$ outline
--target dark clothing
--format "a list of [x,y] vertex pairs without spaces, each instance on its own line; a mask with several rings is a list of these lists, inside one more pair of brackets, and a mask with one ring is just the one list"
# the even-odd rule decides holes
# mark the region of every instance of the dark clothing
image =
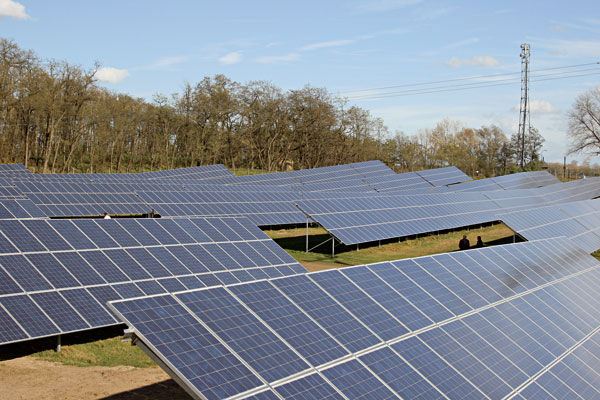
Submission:
[[475,246],[473,247],[477,248],[481,248],[485,245],[484,244],[481,239],[478,239]]
[[470,247],[470,243],[468,239],[467,239],[464,238],[459,241],[459,249],[462,250],[468,250]]

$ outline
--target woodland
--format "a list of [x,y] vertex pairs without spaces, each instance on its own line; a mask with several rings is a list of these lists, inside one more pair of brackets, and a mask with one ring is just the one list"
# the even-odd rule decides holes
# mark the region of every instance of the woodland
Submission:
[[[378,159],[399,172],[455,165],[471,176],[495,176],[519,170],[521,144],[518,135],[508,135],[497,126],[467,127],[459,122],[446,119],[431,128],[424,128],[411,135],[400,132],[390,132],[382,120],[371,115],[369,111],[352,105],[322,88],[308,87],[285,91],[266,81],[235,82],[223,75],[207,77],[196,83],[184,83],[181,90],[169,95],[157,93],[149,100],[111,91],[98,84],[95,74],[100,65],[88,69],[62,61],[40,59],[33,51],[21,48],[13,41],[0,38],[0,163],[24,163],[33,173],[102,172],[135,172],[221,163],[229,168],[268,171],[310,168]],[[540,156],[544,139],[534,127],[525,138],[525,170],[540,169]]]

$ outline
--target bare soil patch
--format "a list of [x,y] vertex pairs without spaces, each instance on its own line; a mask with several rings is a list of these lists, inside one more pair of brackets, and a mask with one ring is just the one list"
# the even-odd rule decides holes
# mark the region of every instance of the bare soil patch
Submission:
[[7,400],[16,400],[35,399],[39,400],[52,399],[77,400],[96,399],[124,400],[129,399],[149,400],[154,399],[160,400],[191,399],[162,369],[157,367],[147,368],[138,368],[125,366],[109,367],[79,367],[39,360],[29,357],[23,357],[16,359],[0,362],[0,399]]

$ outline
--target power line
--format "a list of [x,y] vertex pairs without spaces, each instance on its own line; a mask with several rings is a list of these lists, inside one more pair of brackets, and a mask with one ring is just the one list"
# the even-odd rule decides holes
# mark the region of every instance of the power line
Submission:
[[[399,92],[396,92],[370,96],[349,97],[348,100],[367,100],[394,97],[398,97],[416,95],[433,93],[466,90],[502,86],[520,84],[520,78],[518,79],[513,79],[514,82],[491,84],[470,84],[473,86],[465,87],[457,87],[458,85],[453,85],[446,88],[438,89],[440,88],[433,88],[417,89]],[[600,75],[600,71],[596,73],[582,74],[542,79],[530,80],[530,82],[539,82],[543,81],[564,79],[578,77],[597,75]]]
[[[513,75],[521,73],[519,72],[510,72],[512,73],[507,73],[488,75],[475,76],[471,77],[458,78],[446,80],[435,81],[425,82],[410,84],[389,86],[372,88],[360,89],[345,91],[338,92],[339,94],[371,91],[392,89],[405,87],[420,86],[461,81],[496,77]],[[587,63],[556,67],[540,69],[529,71],[534,72],[562,69],[573,68],[600,64],[600,62],[595,62],[591,63]]]

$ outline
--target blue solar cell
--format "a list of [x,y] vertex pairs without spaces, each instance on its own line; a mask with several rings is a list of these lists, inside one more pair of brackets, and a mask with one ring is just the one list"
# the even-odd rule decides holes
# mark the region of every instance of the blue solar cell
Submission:
[[60,293],[70,305],[74,307],[81,315],[92,327],[96,327],[113,324],[117,322],[108,312],[105,308],[100,305],[85,289],[75,289],[71,290],[62,290]]
[[353,399],[395,399],[399,397],[392,392],[379,380],[357,360],[351,360],[322,371],[323,375],[348,398]]
[[77,250],[96,249],[97,247],[93,242],[89,240],[87,236],[80,231],[70,220],[52,220],[47,222],[58,232],[64,237],[71,246]]
[[360,360],[402,398],[409,399],[427,399],[443,398],[442,394],[412,368],[408,365],[390,348],[384,347],[383,349],[368,353],[360,357]]
[[[513,389],[517,387],[527,379],[527,375],[502,354],[499,350],[482,337],[474,329],[480,328],[485,329],[489,324],[480,317],[474,315],[479,318],[467,317],[464,321],[457,321],[443,326],[442,329],[464,347],[469,349],[472,354],[500,377]],[[490,333],[497,334],[497,330],[491,330]]]
[[226,237],[230,241],[240,241],[244,239],[239,235],[225,223],[220,219],[214,218],[211,218],[206,221],[215,228],[218,232]]
[[159,279],[157,282],[161,284],[166,290],[168,292],[172,293],[186,290],[186,287],[182,284],[181,284],[177,278],[165,278],[163,279]]
[[177,240],[172,236],[154,219],[140,219],[136,221],[151,234],[154,238],[158,242],[163,245],[174,244],[178,244]]
[[345,399],[326,381],[325,381],[321,375],[315,373],[274,388],[284,399],[297,399],[304,400],[315,399],[330,400]]
[[115,248],[119,246],[100,226],[96,224],[96,221],[83,219],[77,219],[72,222],[82,231],[100,248]]
[[178,299],[207,324],[210,328],[254,369],[268,381],[274,381],[310,368],[291,349],[258,320],[248,313],[246,309],[221,287],[200,291],[177,294]]
[[50,226],[46,220],[23,220],[22,222],[29,231],[33,233],[40,242],[50,251],[67,250],[72,250],[72,247]]
[[161,294],[165,293],[165,289],[156,282],[157,281],[151,280],[147,280],[149,281],[139,281],[135,283],[138,288],[143,291],[145,295],[150,295]]
[[364,293],[360,288],[355,285],[338,270],[337,269],[309,275],[313,280],[341,304],[375,333],[384,340],[390,340],[401,336],[407,333],[408,329],[400,323],[397,319]]
[[222,282],[213,274],[200,274],[202,275],[197,275],[197,278],[207,287],[217,286],[222,285]]
[[23,291],[16,282],[16,281],[11,278],[1,267],[2,265],[2,261],[3,257],[0,257],[0,295],[9,294],[19,293]]
[[18,220],[0,220],[0,232],[4,234],[21,252],[25,252],[46,251],[46,248],[27,230],[24,227]]
[[23,255],[5,255],[0,258],[0,264],[11,277],[27,292],[32,291],[53,289],[48,281],[43,277]]
[[17,295],[15,296],[0,297],[0,302],[8,312],[30,336],[37,337],[55,334],[59,333],[59,330],[33,301],[27,295]]
[[197,225],[193,223],[190,219],[174,219],[175,223],[181,227],[187,234],[194,238],[195,242],[200,243],[211,242],[212,240],[204,232],[199,229]]
[[217,244],[205,244],[201,246],[215,258],[218,260],[220,264],[224,266],[226,269],[231,270],[239,269],[242,267],[231,257]]
[[[183,377],[187,380],[208,399],[214,399],[225,398],[264,385],[256,376],[192,316],[173,298],[169,296],[161,296],[140,299],[124,303],[113,303],[113,307],[130,323],[135,325],[136,329],[155,350],[165,358],[170,365],[176,368]],[[186,356],[182,357],[173,353],[173,348],[186,349]]]
[[7,239],[2,233],[2,230],[0,230],[0,254],[17,253],[20,251],[10,243]]
[[195,257],[183,246],[170,246],[166,249],[183,264],[189,270],[193,273],[203,273],[210,271]]
[[0,342],[5,343],[12,342],[28,338],[28,336],[2,307],[0,307]]
[[400,272],[400,270],[389,263],[383,263],[368,267],[368,268],[404,297],[425,315],[435,322],[439,322],[452,317],[451,313],[431,296]]
[[194,255],[196,259],[200,261],[207,269],[209,271],[221,271],[227,269],[201,245],[188,245],[184,247]]
[[208,236],[212,241],[217,242],[223,242],[228,240],[224,235],[220,233],[209,223],[207,219],[193,219],[191,220],[198,228],[198,229]]
[[104,253],[107,256],[132,280],[140,280],[147,279],[151,277],[136,261],[136,260],[129,255],[125,250],[121,249],[114,249],[112,250],[105,250]]
[[[221,243],[217,245],[227,254],[227,255],[235,260],[235,262],[245,269],[249,268],[253,268],[258,265],[255,263],[236,247],[231,243]],[[209,248],[215,245],[207,245]]]
[[166,219],[161,219],[157,221],[161,227],[168,231],[180,244],[189,244],[197,242],[193,237],[187,234],[180,226],[176,224],[174,220]]
[[51,253],[39,253],[37,254],[31,254],[25,255],[29,260],[46,279],[56,288],[76,287],[81,285]]
[[106,282],[111,283],[129,281],[128,277],[124,275],[122,271],[116,267],[112,261],[101,251],[87,251],[79,253],[92,267],[92,268],[102,276]]
[[290,298],[299,307],[350,351],[355,352],[382,342],[353,316],[342,307],[306,276],[301,275],[282,279],[275,280],[271,282]]
[[191,290],[198,289],[206,287],[196,276],[182,276],[178,278],[179,282],[183,284],[186,288],[186,289]]
[[57,292],[44,292],[40,293],[34,293],[30,295],[31,297],[62,331],[66,332],[85,329],[90,327],[77,313]]
[[[397,292],[389,286],[369,269],[365,267],[358,267],[354,268],[345,268],[340,271],[363,290],[389,312],[396,317],[406,326],[411,330],[416,330],[432,324],[433,322],[422,313]],[[376,264],[373,268],[377,268]]]
[[53,254],[58,260],[81,284],[85,286],[89,285],[104,284],[106,283],[98,273],[76,252],[55,252]]
[[107,285],[108,286],[96,286],[87,288],[88,292],[97,300],[99,304],[108,309],[106,304],[110,301],[123,299],[114,289]]
[[490,398],[502,398],[510,393],[512,389],[484,364],[478,360],[464,347],[459,344],[451,337],[447,333],[440,329],[433,329],[419,335],[419,338],[423,341],[448,363],[461,374]]
[[141,248],[131,248],[125,250],[127,253],[141,265],[142,265],[147,272],[154,278],[158,278],[163,277],[172,276],[159,261],[150,254],[147,249]]
[[395,344],[391,347],[399,354],[414,368],[419,371],[421,375],[443,392],[449,399],[479,399],[483,397],[482,393],[462,376],[457,373],[454,369],[436,354],[418,338],[413,337]]
[[171,253],[167,251],[165,247],[155,247],[151,248],[148,248],[148,250],[171,274],[176,275],[186,275],[191,274],[191,271],[186,268],[181,262],[174,257]]
[[140,297],[145,294],[133,283],[124,283],[120,284],[115,284],[110,286],[124,299],[129,298]]
[[116,222],[126,231],[138,242],[143,246],[147,246],[158,245],[159,243],[151,234],[138,223],[136,219],[128,218],[124,218],[122,219],[115,219]]
[[267,281],[244,285],[231,286],[230,290],[287,342],[314,367],[348,355],[347,351],[337,344],[333,338],[316,324],[280,292]]
[[101,219],[95,222],[105,231],[109,234],[111,238],[115,241],[122,247],[133,247],[140,246],[140,243],[129,233],[114,219]]

